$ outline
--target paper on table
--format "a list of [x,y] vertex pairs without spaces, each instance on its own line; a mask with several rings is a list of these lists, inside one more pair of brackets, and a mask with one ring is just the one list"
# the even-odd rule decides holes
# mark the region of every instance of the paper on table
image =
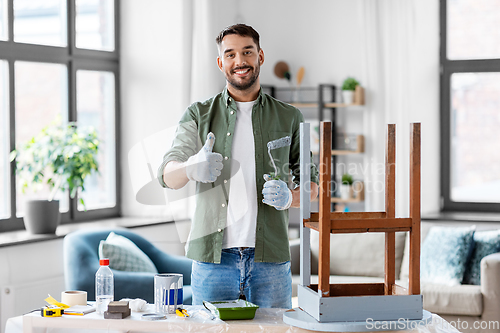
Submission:
[[75,305],[65,309],[64,310],[64,314],[81,315],[87,314],[95,311],[95,307],[94,306],[84,305]]

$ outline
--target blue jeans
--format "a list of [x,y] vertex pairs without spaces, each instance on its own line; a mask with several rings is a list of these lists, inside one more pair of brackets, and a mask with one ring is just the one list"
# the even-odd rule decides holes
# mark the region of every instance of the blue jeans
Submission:
[[232,248],[222,250],[221,264],[217,264],[194,261],[192,265],[191,284],[193,295],[193,305],[201,305],[203,301],[215,301],[236,300],[243,294],[247,300],[263,308],[291,308],[292,283],[291,278],[291,267],[289,261],[281,263],[254,262],[254,248]]

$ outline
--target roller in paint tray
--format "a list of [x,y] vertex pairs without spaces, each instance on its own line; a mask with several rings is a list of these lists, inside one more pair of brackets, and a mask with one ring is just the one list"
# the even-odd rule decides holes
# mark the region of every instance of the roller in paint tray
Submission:
[[278,171],[271,153],[271,150],[274,150],[279,148],[286,147],[291,145],[291,140],[290,136],[286,136],[272,141],[267,142],[268,152],[269,156],[274,168],[274,175],[271,175],[273,179],[279,179],[278,172]]

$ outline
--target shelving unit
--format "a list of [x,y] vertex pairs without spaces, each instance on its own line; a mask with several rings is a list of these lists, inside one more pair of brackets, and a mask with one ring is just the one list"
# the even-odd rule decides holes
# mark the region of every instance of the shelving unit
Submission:
[[[355,187],[359,185],[359,189],[353,191],[356,193],[353,198],[345,199],[344,199],[337,197],[331,197],[331,203],[360,203],[364,201],[365,196],[364,183],[359,181],[357,181]],[[318,202],[318,198],[312,201],[314,202]]]
[[294,106],[300,109],[303,108],[317,108],[318,106],[318,104],[316,103],[290,103],[290,105]]
[[[340,156],[341,155],[346,155],[359,154],[364,153],[364,136],[362,135],[357,135],[356,138],[356,149],[352,150],[346,149],[334,149],[331,151],[332,155]],[[319,155],[319,152],[313,152],[314,155]]]
[[[363,135],[359,134],[355,136],[356,143],[355,147],[344,148],[340,141],[342,136],[336,132],[337,126],[337,109],[344,109],[354,107],[359,107],[365,105],[364,88],[360,86],[357,87],[354,96],[354,103],[350,104],[336,102],[337,88],[334,84],[321,84],[316,87],[300,88],[297,92],[294,88],[280,87],[276,87],[268,85],[262,85],[263,90],[274,97],[290,104],[300,109],[309,109],[318,108],[317,118],[318,124],[325,119],[325,111],[331,111],[330,117],[332,125],[332,142],[331,159],[334,167],[337,163],[338,156],[346,156],[364,153],[365,139]],[[333,205],[340,203],[359,203],[364,201],[364,185],[363,189],[357,193],[358,195],[353,198],[347,199],[343,199],[339,197],[332,197],[331,201]],[[336,181],[336,168],[332,168],[332,180]],[[290,101],[294,98],[299,97],[300,102]],[[318,157],[319,152],[314,152],[315,157]]]

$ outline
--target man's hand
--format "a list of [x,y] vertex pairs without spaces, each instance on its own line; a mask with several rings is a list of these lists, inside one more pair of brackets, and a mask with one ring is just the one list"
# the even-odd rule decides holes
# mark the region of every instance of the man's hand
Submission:
[[263,188],[262,193],[264,197],[263,202],[264,203],[274,207],[278,210],[283,210],[287,209],[291,206],[292,200],[292,194],[286,183],[281,180],[273,180],[268,174],[264,174],[264,178],[266,181]]
[[222,160],[222,155],[218,153],[213,153],[212,151],[215,139],[215,136],[211,131],[207,136],[205,144],[198,153],[190,157],[186,163],[186,175],[190,180],[197,181],[204,183],[209,183],[214,182],[221,173],[223,167]]

